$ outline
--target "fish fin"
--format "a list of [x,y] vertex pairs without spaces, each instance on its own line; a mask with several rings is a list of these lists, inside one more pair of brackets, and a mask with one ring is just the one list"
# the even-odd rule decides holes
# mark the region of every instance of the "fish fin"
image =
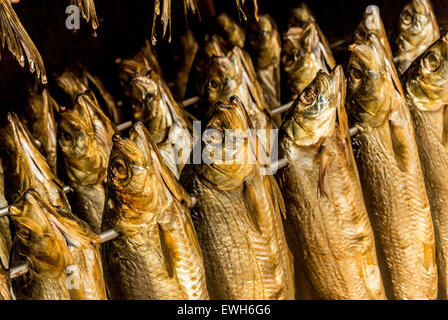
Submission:
[[445,106],[443,117],[443,133],[442,140],[444,145],[447,145],[448,143],[448,106]]
[[321,149],[318,156],[319,158],[319,169],[318,190],[318,195],[323,195],[325,191],[324,190],[325,184],[324,186],[325,176],[327,172],[329,156],[328,152],[325,147],[321,147]]
[[44,64],[41,56],[16,14],[9,1],[0,1],[0,35],[2,43],[2,47],[5,48],[5,42],[9,50],[23,68],[25,63],[25,58],[27,59],[30,72],[32,73],[36,72],[36,77],[44,84],[48,83]]
[[175,267],[174,264],[174,259],[172,250],[172,246],[174,241],[172,237],[170,232],[166,230],[166,226],[162,225],[159,222],[158,226],[160,242],[160,251],[164,265],[169,277],[173,279]]
[[396,163],[398,167],[401,171],[406,171],[407,167],[407,162],[406,157],[408,150],[407,144],[409,144],[407,140],[408,140],[405,130],[403,129],[401,125],[394,123],[393,119],[389,120],[390,132],[392,147],[394,151],[394,156]]
[[271,175],[267,177],[270,181],[271,188],[273,197],[273,201],[277,203],[279,207],[281,213],[284,219],[286,220],[286,208],[284,200],[282,195],[281,190],[274,177],[274,176]]

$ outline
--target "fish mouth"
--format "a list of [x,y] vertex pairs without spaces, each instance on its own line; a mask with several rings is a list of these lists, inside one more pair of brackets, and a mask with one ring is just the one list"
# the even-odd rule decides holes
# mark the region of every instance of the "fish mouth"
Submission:
[[236,96],[231,96],[228,103],[218,102],[210,118],[209,124],[207,125],[207,129],[212,129],[221,128],[225,130],[245,130],[250,129],[253,127],[250,119],[244,106],[240,99]]

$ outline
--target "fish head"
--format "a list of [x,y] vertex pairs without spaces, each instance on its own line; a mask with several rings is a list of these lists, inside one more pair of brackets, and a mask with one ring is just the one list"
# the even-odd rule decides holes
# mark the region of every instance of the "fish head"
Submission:
[[216,56],[212,57],[210,67],[203,88],[203,93],[210,105],[214,105],[219,101],[224,101],[228,99],[233,95],[234,95],[237,89],[242,84],[241,66],[237,56],[233,52],[226,56]]
[[244,49],[245,40],[246,36],[244,31],[242,27],[231,17],[226,13],[221,13],[216,19],[217,26],[219,34],[227,41],[230,47],[237,46]]
[[9,207],[9,216],[14,224],[16,231],[16,236],[20,244],[20,254],[26,257],[32,268],[38,272],[47,272],[59,274],[65,271],[66,266],[72,264],[72,258],[68,248],[66,239],[56,226],[58,224],[55,215],[58,215],[57,211],[48,203],[35,191],[31,189],[26,192],[17,198],[15,202]]
[[448,35],[445,35],[427,49],[409,68],[406,72],[403,77],[406,89],[407,97],[411,99],[420,110],[425,111],[435,111],[448,104]]
[[284,40],[283,44],[281,57],[283,68],[287,77],[288,86],[293,93],[292,98],[296,98],[299,93],[312,81],[319,70],[326,70],[326,64],[325,64],[321,53],[320,42],[317,27],[313,22],[304,29],[296,27],[290,28],[284,36]]
[[156,143],[163,142],[168,134],[169,129],[173,121],[171,115],[170,111],[167,105],[167,96],[164,100],[164,93],[160,85],[160,81],[161,81],[155,71],[149,70],[145,76],[136,76],[131,81],[131,93],[130,95],[134,119],[143,122],[147,127]]
[[28,130],[19,119],[18,115],[11,112],[7,114],[5,125],[1,128],[0,141],[2,148],[2,156],[5,180],[9,182],[5,184],[5,195],[8,201],[13,201],[21,193],[32,187],[40,186],[43,188],[47,187],[54,182],[61,183],[53,174],[51,169],[43,155],[39,152],[31,135]]
[[331,136],[334,129],[337,116],[338,109],[344,106],[345,79],[343,71],[341,67],[337,66],[330,75],[323,71],[319,71],[314,79],[302,92],[296,100],[288,113],[282,126],[282,130],[299,146],[308,147],[317,144],[327,137]]
[[125,204],[131,208],[146,210],[149,208],[155,208],[157,204],[157,198],[161,192],[158,177],[152,155],[155,145],[148,142],[151,139],[150,134],[144,125],[140,122],[136,122],[130,132],[128,138],[121,137],[118,133],[113,136],[113,146],[110,157],[108,168],[108,186],[109,192],[116,203]]
[[407,47],[407,43],[413,46],[418,46],[427,39],[437,39],[439,35],[439,30],[437,21],[431,4],[429,0],[412,0],[404,7],[400,15],[399,22],[399,30],[400,34],[398,38],[398,46]]
[[76,98],[72,109],[60,108],[59,114],[60,120],[58,131],[58,142],[64,157],[68,177],[73,181],[83,184],[92,184],[104,180],[108,161],[108,157],[111,147],[111,136],[112,134],[109,121],[97,113],[99,107],[94,97],[87,91]]
[[390,46],[384,26],[380,15],[380,11],[378,7],[374,5],[369,5],[366,9],[362,20],[355,31],[354,36],[355,42],[365,41],[371,33],[375,34],[378,38],[383,46],[389,58],[392,59],[393,56],[391,51]]
[[384,122],[391,110],[388,101],[394,94],[395,87],[391,77],[390,69],[387,65],[389,60],[385,51],[377,36],[371,32],[365,40],[352,44],[349,49],[350,53],[348,65],[348,95],[349,115],[355,121],[365,121],[380,124]]
[[229,101],[224,103],[218,102],[204,133],[203,138],[203,152],[205,165],[202,166],[203,176],[210,182],[217,187],[222,189],[229,188],[233,188],[240,185],[244,180],[248,176],[252,173],[256,164],[256,148],[262,148],[262,146],[258,141],[252,129],[252,125],[248,115],[242,103],[237,96],[232,96]]
[[291,10],[288,17],[288,26],[289,28],[294,27],[306,28],[309,23],[314,23],[315,19],[311,11],[305,3],[303,1],[298,7]]
[[275,22],[269,14],[264,14],[259,16],[258,21],[251,24],[249,29],[247,42],[256,65],[261,69],[267,68],[270,64],[277,64],[281,49],[280,39]]

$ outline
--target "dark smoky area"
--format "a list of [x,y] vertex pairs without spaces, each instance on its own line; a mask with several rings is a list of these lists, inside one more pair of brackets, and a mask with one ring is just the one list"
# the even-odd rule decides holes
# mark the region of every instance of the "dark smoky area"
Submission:
[[[90,26],[81,18],[81,29],[74,32],[64,27],[67,18],[66,9],[69,1],[35,0],[23,0],[12,6],[42,56],[46,68],[50,91],[60,104],[70,104],[69,100],[54,83],[54,76],[60,74],[69,66],[80,61],[92,72],[101,78],[109,91],[119,100],[122,91],[117,76],[117,59],[134,56],[146,39],[150,39],[153,20],[153,1],[141,0],[128,1],[120,0],[96,0],[95,4],[100,26],[94,35]],[[233,1],[220,1],[198,0],[199,15],[192,15],[190,11],[185,16],[182,1],[172,1],[171,42],[168,34],[163,38],[159,19],[156,23],[157,44],[156,48],[167,82],[171,81],[176,73],[176,64],[173,57],[178,49],[178,35],[188,26],[192,29],[200,45],[205,34],[215,31],[215,16],[222,12],[226,12],[235,18],[244,28],[253,18],[253,5],[251,1],[246,2],[247,22]],[[360,20],[367,5],[375,5],[379,6],[384,24],[390,36],[396,31],[397,20],[401,10],[407,1],[403,0],[391,1],[347,1],[339,0],[325,1],[314,0],[306,2],[314,14],[319,25],[331,44],[350,38]],[[8,111],[21,109],[25,102],[29,88],[35,84],[35,76],[29,72],[27,63],[23,69],[14,59],[5,46],[1,52],[0,71],[3,76],[0,79],[1,120]],[[282,1],[258,0],[259,13],[268,13],[274,18],[281,34],[287,30],[287,19],[289,10],[299,5],[300,1],[280,0]],[[433,0],[434,10],[441,25],[448,23],[448,2],[441,0]],[[335,49],[336,60],[343,60],[344,55]]]

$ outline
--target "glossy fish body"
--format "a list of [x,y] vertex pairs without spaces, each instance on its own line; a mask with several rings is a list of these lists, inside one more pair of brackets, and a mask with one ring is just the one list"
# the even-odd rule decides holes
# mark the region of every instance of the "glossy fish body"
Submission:
[[72,109],[61,109],[59,113],[60,119],[58,138],[63,157],[65,172],[70,186],[74,189],[73,202],[73,209],[76,214],[90,225],[95,232],[99,233],[101,229],[101,224],[105,198],[105,181],[110,151],[112,147],[112,136],[114,132],[110,121],[100,108],[94,96],[87,92],[78,96]]
[[399,74],[403,74],[412,62],[424,52],[432,44],[440,37],[440,33],[439,28],[433,8],[430,0],[412,0],[404,7],[400,15],[399,22],[399,34],[396,40],[396,55],[394,59],[398,70]]
[[430,203],[435,230],[436,242],[437,263],[439,279],[439,299],[447,299],[448,289],[448,111],[447,107],[448,103],[448,41],[446,35],[429,47],[425,53],[415,62],[411,66],[403,76],[403,82],[408,105],[411,113],[423,171],[425,177],[426,187]]
[[12,253],[12,263],[16,265],[27,263],[30,271],[25,275],[13,280],[13,287],[17,299],[56,300],[106,300],[106,294],[101,259],[98,248],[100,241],[99,237],[87,229],[85,225],[74,217],[70,212],[65,212],[63,216],[34,190],[29,190],[17,199],[10,208],[10,216],[17,231]]
[[[12,245],[12,240],[10,226],[8,217],[2,217],[0,220],[0,258],[3,266],[9,269],[9,263],[10,253]],[[0,208],[4,208],[7,207],[8,203],[5,197],[4,188],[4,179],[3,166],[0,158]]]
[[15,113],[8,113],[5,125],[1,128],[0,141],[2,149],[2,161],[4,173],[5,185],[5,196],[8,203],[13,203],[17,197],[33,187],[37,192],[54,206],[63,208],[69,211],[70,207],[61,182],[55,175],[44,157],[38,150],[31,135]]
[[129,87],[129,95],[131,99],[134,119],[143,122],[146,126],[158,147],[167,165],[174,175],[178,178],[183,168],[189,157],[192,147],[191,135],[189,129],[190,125],[184,114],[183,110],[174,99],[169,89],[165,83],[155,71],[151,70],[144,75],[137,75],[130,80]]
[[320,298],[337,300],[382,299],[386,298],[376,254],[375,241],[374,236],[362,195],[362,190],[352,152],[345,109],[345,79],[342,69],[339,65],[330,76],[321,71],[298,98],[286,117],[280,130],[279,147],[279,158],[288,158],[289,165],[277,174],[286,206],[286,223],[291,225],[289,229],[294,233],[298,243],[290,245],[297,265],[302,264],[306,275]]
[[120,234],[118,238],[104,244],[102,249],[106,280],[111,299],[188,299],[197,300],[208,299],[208,295],[201,250],[198,243],[189,212],[191,200],[164,163],[160,154],[148,131],[141,122],[136,122],[130,133],[129,139],[115,136],[108,169],[108,191],[102,227],[104,231],[114,229]]
[[51,97],[47,89],[43,89],[41,92],[33,93],[32,92],[26,105],[24,116],[24,123],[28,128],[34,138],[42,144],[41,150],[52,170],[56,172],[57,151],[56,130],[56,124],[54,116],[54,110],[57,110],[58,106],[57,102]]
[[10,294],[11,283],[8,271],[4,268],[3,263],[0,262],[0,300],[11,300],[11,292]]
[[224,152],[232,157],[227,160],[212,156],[220,151],[219,146],[215,149],[211,143],[219,141],[226,144],[222,136],[210,136],[207,141],[211,158],[210,164],[194,165],[188,166],[182,174],[181,182],[189,193],[197,200],[192,209],[193,220],[203,252],[209,292],[212,299],[294,299],[294,276],[292,258],[287,245],[282,225],[283,199],[273,176],[261,175],[260,161],[254,151],[256,136],[245,131],[252,127],[246,111],[237,97],[233,97],[226,104],[219,103],[206,128],[224,133],[224,130],[234,130],[234,146],[225,147]]
[[369,212],[377,241],[381,271],[388,297],[396,299],[435,299],[437,295],[437,268],[435,260],[435,242],[433,224],[418,153],[411,117],[403,94],[401,85],[391,62],[375,34],[370,34],[361,42],[357,42],[350,47],[351,54],[348,66],[348,91],[349,113],[354,125],[359,131],[353,138],[355,154],[367,208]]
[[270,110],[280,106],[281,102],[280,97],[280,90],[281,86],[280,81],[280,64],[281,40],[277,28],[277,26],[271,16],[267,14],[265,15],[260,15],[258,22],[251,25],[251,29],[248,33],[248,50],[251,55],[257,75],[257,78],[263,91],[266,102]]
[[282,65],[282,69],[286,78],[285,91],[282,95],[285,103],[295,99],[302,91],[314,78],[318,71],[321,70],[328,72],[334,68],[336,64],[329,45],[326,39],[315,20],[311,12],[303,2],[298,8],[292,10],[289,19],[289,29],[283,36],[282,55],[281,53]]

